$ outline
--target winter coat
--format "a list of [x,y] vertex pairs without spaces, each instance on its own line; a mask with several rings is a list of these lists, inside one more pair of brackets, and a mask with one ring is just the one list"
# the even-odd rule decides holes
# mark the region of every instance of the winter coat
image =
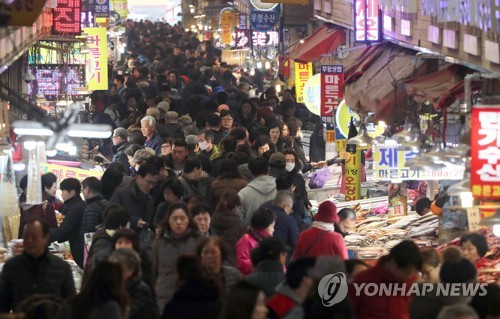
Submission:
[[266,230],[256,230],[249,228],[248,232],[240,238],[236,245],[236,250],[237,266],[241,273],[245,275],[252,273],[251,253],[252,250],[257,247],[260,241],[267,237],[272,237]]
[[[314,226],[302,232],[299,236],[295,250],[294,257],[296,259],[305,256],[311,256],[315,257],[323,255],[335,255],[347,260],[348,258],[347,250],[345,242],[341,235],[333,231],[327,231],[317,228]],[[315,240],[321,236],[322,236],[319,240]]]
[[243,223],[241,220],[239,215],[232,211],[217,211],[211,221],[211,227],[219,237],[221,237],[225,244],[228,249],[227,260],[228,263],[233,266],[236,266],[236,245],[239,239],[243,236],[245,232],[245,228]]
[[103,215],[104,211],[107,206],[108,202],[107,202],[100,193],[86,200],[87,205],[83,215],[81,230],[82,235],[86,233],[92,233],[96,231],[96,226],[103,224]]
[[193,279],[181,285],[175,292],[171,300],[167,303],[163,312],[162,319],[217,319],[222,305],[218,289],[214,286],[201,279]]
[[153,270],[155,281],[155,288],[158,305],[159,305],[160,313],[162,313],[165,306],[171,299],[174,293],[177,277],[175,264],[178,257],[183,254],[195,254],[197,246],[203,239],[192,229],[188,229],[187,234],[180,238],[174,238],[172,234],[168,231],[163,235],[155,240],[152,250],[153,256]]
[[130,184],[130,185],[116,190],[111,198],[110,203],[116,203],[128,210],[131,214],[131,228],[135,230],[139,233],[141,230],[136,227],[140,218],[150,225],[152,225],[154,213],[153,201],[151,195],[142,193],[138,187],[134,179]]
[[304,311],[300,304],[300,301],[293,290],[286,284],[281,284],[277,289],[277,293],[267,300],[266,305],[268,307],[269,311],[268,317],[271,319],[300,319],[304,318]]
[[[412,296],[405,293],[397,296],[388,296],[384,295],[366,296],[363,288],[358,297],[354,289],[349,289],[348,293],[357,319],[405,319],[409,318],[410,303]],[[353,283],[360,284],[364,284],[374,283],[375,285],[388,284],[386,285],[397,283],[403,286],[403,283],[398,281],[394,276],[385,269],[384,264],[387,260],[387,257],[382,257],[376,266],[362,272],[355,276]],[[408,290],[414,281],[409,279],[405,284]]]
[[55,242],[53,241],[62,242],[69,241],[72,257],[79,267],[83,269],[84,241],[80,231],[82,224],[83,217],[86,206],[85,202],[78,194],[66,201],[65,202],[61,212],[65,217],[59,228],[50,228],[50,242]]
[[221,178],[219,177],[212,181],[210,191],[208,198],[208,202],[210,207],[214,210],[222,197],[225,193],[230,192],[236,194],[248,184],[248,182],[241,178]]
[[242,212],[246,226],[250,225],[251,216],[263,203],[274,198],[276,194],[276,189],[275,178],[267,175],[263,175],[255,178],[245,187],[238,192],[242,205]]
[[217,278],[219,279],[222,286],[225,290],[226,293],[230,291],[233,286],[242,279],[242,275],[238,269],[234,267],[225,265],[222,265],[221,268],[220,274],[207,273],[209,277]]
[[114,230],[101,229],[93,234],[91,245],[88,254],[84,270],[84,274],[82,280],[82,286],[85,284],[89,277],[91,272],[99,262],[107,259],[110,255],[113,249],[112,242],[112,237],[116,231]]
[[294,218],[287,214],[284,209],[278,206],[271,205],[269,208],[271,210],[275,213],[275,224],[273,236],[282,240],[283,243],[293,250],[297,243],[299,232],[297,224]]
[[125,149],[131,144],[127,142],[123,142],[122,144],[116,145],[112,147],[114,154],[113,159],[112,157],[112,162],[116,162],[120,164],[123,168],[124,172],[128,172],[130,166],[127,155],[125,153]]
[[245,280],[256,285],[263,290],[267,298],[271,297],[275,292],[277,286],[285,280],[285,274],[283,265],[279,261],[269,260],[265,260],[260,263],[257,267],[254,272],[246,276],[245,275]]
[[[105,302],[101,305],[92,305],[91,309],[86,309],[87,314],[87,319],[99,319],[103,318],[110,319],[125,319],[129,316],[123,315],[119,305],[116,301],[110,299]],[[66,303],[62,308],[56,315],[53,319],[71,319],[75,318],[74,311],[73,307],[71,303]]]
[[42,257],[36,259],[25,253],[11,258],[7,260],[0,275],[0,313],[4,313],[14,309],[22,301],[28,297],[37,294],[50,294],[65,299],[71,297],[76,293],[75,286],[71,269],[68,263],[46,251]]
[[136,280],[135,282],[129,284],[128,288],[128,292],[131,302],[129,319],[137,319],[148,318],[155,319],[159,318],[159,311],[156,302],[154,301],[153,294],[151,288],[144,281],[140,280]]
[[161,147],[163,143],[162,139],[156,131],[155,131],[151,138],[147,139],[145,142],[144,146],[152,149],[155,150],[157,156],[158,154],[158,157],[161,153]]

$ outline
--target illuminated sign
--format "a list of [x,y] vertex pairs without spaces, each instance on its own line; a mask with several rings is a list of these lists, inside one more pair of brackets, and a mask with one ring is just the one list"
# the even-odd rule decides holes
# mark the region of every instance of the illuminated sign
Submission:
[[86,43],[90,51],[89,57],[86,64],[87,82],[90,90],[108,90],[108,78],[107,55],[107,35],[105,27],[100,27],[96,28],[83,28],[86,35]]
[[496,200],[500,199],[500,105],[479,105],[472,108],[471,139],[471,185],[473,196],[478,199],[491,200]]
[[255,8],[259,10],[263,10],[265,11],[272,10],[278,6],[278,4],[276,3],[265,3],[260,0],[250,0],[250,1],[254,8]]
[[81,26],[82,28],[89,27],[93,27],[94,25],[94,13],[91,11],[82,11],[81,14]]
[[303,102],[311,113],[320,116],[321,92],[321,74],[318,73],[310,77],[305,84],[303,88]]
[[247,15],[243,13],[239,13],[238,18],[238,26],[236,26],[240,29],[247,29],[248,25],[247,24]]
[[355,10],[354,14],[355,20],[354,26],[355,40],[357,42],[380,42],[382,39],[382,14],[379,8],[379,0],[356,0],[354,8]]
[[279,42],[279,36],[277,31],[268,31],[266,32],[252,31],[252,43],[253,47],[262,47],[277,46]]
[[303,91],[304,93],[304,86],[309,79],[313,74],[313,68],[312,63],[304,63],[294,62],[295,76],[296,99],[298,103],[304,103]]
[[81,31],[81,0],[57,0],[57,6],[53,12],[53,20],[52,33],[58,35],[80,35]]
[[273,10],[269,11],[265,11],[252,9],[250,16],[250,23],[253,30],[260,31],[267,31],[272,29],[276,24],[278,20],[278,14]]
[[56,100],[61,95],[69,95],[76,96],[80,94],[74,89],[83,86],[85,82],[85,78],[83,65],[72,65],[45,64],[41,65],[31,65],[29,68],[31,73],[35,78],[28,86],[28,95],[36,94],[34,95],[43,94],[47,100]]
[[249,30],[247,29],[236,29],[235,32],[235,48],[240,49],[249,47],[250,42],[249,39]]
[[100,18],[108,18],[110,14],[109,11],[109,0],[94,0],[94,9],[95,17]]
[[343,98],[343,94],[341,90],[343,83],[344,69],[342,65],[321,65],[321,112],[322,122],[327,123],[334,123],[334,110],[339,106],[340,102]]

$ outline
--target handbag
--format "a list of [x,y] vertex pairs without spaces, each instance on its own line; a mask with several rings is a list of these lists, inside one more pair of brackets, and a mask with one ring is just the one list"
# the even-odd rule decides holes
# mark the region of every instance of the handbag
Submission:
[[147,227],[141,230],[140,236],[140,240],[141,248],[147,249],[152,247],[154,241],[156,237],[156,235],[154,231],[151,228]]

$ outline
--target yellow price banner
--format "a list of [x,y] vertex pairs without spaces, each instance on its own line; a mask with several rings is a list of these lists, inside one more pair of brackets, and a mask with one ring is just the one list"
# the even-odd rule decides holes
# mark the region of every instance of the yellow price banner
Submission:
[[354,153],[346,152],[345,167],[345,176],[344,174],[345,182],[345,201],[351,201],[360,199],[361,189],[361,152],[362,151],[358,150]]

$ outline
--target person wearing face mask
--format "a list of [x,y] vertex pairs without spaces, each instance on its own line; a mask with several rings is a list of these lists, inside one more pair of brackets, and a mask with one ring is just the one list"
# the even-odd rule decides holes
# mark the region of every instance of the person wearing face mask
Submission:
[[307,215],[307,211],[311,209],[312,207],[307,194],[306,188],[305,181],[301,173],[301,163],[297,154],[293,149],[287,149],[283,151],[286,160],[285,169],[288,174],[293,177],[293,180],[296,186],[294,193],[295,197],[295,200],[299,200],[303,202],[304,208],[301,213],[303,218],[306,223],[310,224],[310,219]]
[[212,131],[208,129],[202,129],[198,134],[199,143],[198,144],[202,154],[206,156],[212,160],[219,156],[220,155],[219,148],[218,146],[213,144],[214,140],[214,135]]

